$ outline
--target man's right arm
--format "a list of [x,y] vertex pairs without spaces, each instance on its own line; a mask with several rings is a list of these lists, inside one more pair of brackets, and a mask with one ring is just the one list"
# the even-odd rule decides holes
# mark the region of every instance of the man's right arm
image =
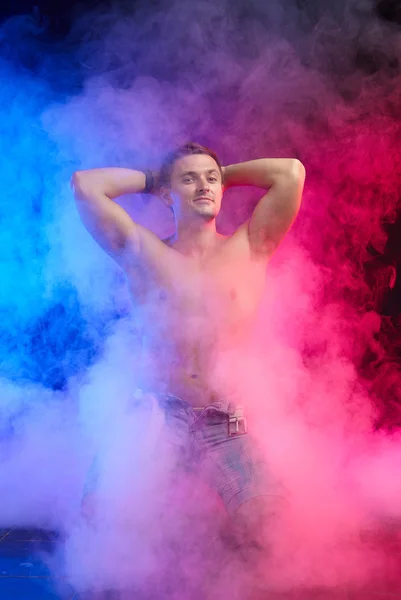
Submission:
[[126,194],[140,193],[144,191],[146,183],[146,177],[144,172],[121,168],[100,168],[90,170],[78,171],[73,174],[71,182],[79,214],[85,227],[102,248],[124,268],[127,266],[127,262],[133,254],[139,255],[141,244],[141,232],[144,228],[134,222],[125,210],[112,200]]

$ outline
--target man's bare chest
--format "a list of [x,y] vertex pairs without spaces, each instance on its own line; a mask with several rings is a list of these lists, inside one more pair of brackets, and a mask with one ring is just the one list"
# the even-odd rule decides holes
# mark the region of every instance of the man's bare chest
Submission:
[[244,322],[248,322],[257,309],[263,291],[265,279],[264,267],[245,260],[218,259],[202,262],[185,258],[186,259],[164,265],[164,269],[149,271],[140,282],[136,279],[129,282],[134,303],[139,307],[144,319],[150,320],[153,326],[171,323],[178,327],[196,328],[202,324],[209,329],[210,327],[220,329],[230,328],[234,325],[239,326]]

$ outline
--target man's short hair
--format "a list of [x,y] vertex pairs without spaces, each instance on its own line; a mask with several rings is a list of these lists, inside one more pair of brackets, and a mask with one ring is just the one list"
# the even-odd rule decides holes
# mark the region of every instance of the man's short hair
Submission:
[[193,142],[187,142],[187,143],[179,147],[165,157],[159,172],[159,187],[168,187],[170,184],[171,176],[175,162],[181,158],[191,155],[202,154],[211,156],[217,164],[222,176],[222,168],[221,163],[216,153],[209,148]]

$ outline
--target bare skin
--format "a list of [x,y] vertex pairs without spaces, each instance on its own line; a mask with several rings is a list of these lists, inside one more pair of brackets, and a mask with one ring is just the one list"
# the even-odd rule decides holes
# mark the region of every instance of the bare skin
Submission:
[[[141,192],[146,184],[143,172],[124,169],[98,169],[75,173],[72,180],[77,206],[84,225],[106,252],[112,256],[124,271],[144,334],[140,367],[141,377],[140,386],[151,391],[167,391],[188,401],[194,406],[206,406],[227,392],[215,369],[220,357],[244,349],[264,289],[266,266],[270,257],[294,221],[300,205],[305,175],[303,165],[295,159],[263,159],[225,167],[222,174],[210,155],[194,154],[175,161],[169,186],[158,190],[158,196],[175,211],[176,236],[164,242],[148,230],[132,220],[113,200],[123,194]],[[216,231],[216,218],[219,213],[224,189],[234,185],[254,185],[267,191],[256,206],[250,220],[240,226],[232,236],[223,236]]]

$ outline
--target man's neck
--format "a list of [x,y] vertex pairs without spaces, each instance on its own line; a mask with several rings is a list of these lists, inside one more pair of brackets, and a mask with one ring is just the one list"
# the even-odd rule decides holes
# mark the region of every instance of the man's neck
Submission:
[[173,244],[176,249],[184,254],[191,256],[203,256],[214,250],[216,245],[225,237],[217,233],[215,219],[208,222],[190,224],[186,223],[177,223],[176,233]]

